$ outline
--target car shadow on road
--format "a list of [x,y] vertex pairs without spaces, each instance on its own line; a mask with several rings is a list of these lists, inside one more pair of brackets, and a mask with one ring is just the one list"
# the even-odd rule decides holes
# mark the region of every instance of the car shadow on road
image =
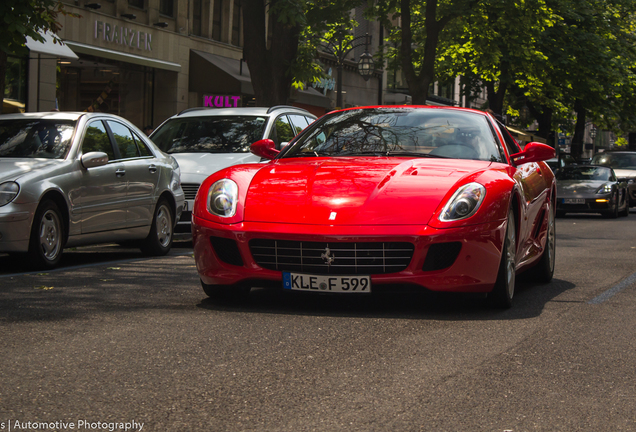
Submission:
[[524,319],[539,316],[547,304],[566,291],[576,288],[574,284],[565,280],[553,279],[549,284],[535,284],[522,274],[518,276],[514,305],[511,309],[504,310],[491,307],[484,296],[451,293],[387,293],[368,295],[348,295],[283,292],[282,290],[253,288],[248,298],[243,300],[205,298],[198,304],[200,308],[219,311],[233,311],[247,313],[261,313],[324,316],[340,316],[382,318],[454,320],[501,320]]

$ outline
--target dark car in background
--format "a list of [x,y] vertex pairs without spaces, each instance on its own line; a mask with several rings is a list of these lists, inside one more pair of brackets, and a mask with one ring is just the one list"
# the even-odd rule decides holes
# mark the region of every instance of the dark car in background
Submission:
[[629,206],[632,207],[636,206],[636,151],[611,151],[613,152],[608,152],[596,154],[592,159],[591,164],[596,165],[600,165],[609,167],[613,169],[618,179],[627,183],[629,195]]
[[600,213],[604,216],[614,218],[629,215],[629,201],[626,182],[618,179],[613,169],[608,167],[588,165],[569,165],[556,170],[557,188],[557,216],[561,217],[568,213]]

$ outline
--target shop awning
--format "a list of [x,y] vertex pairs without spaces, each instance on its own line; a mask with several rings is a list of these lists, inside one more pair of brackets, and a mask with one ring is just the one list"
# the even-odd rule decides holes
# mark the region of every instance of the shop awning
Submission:
[[44,42],[37,41],[27,35],[26,42],[27,48],[32,52],[49,56],[54,57],[78,59],[78,56],[74,53],[72,49],[65,45],[66,44],[55,43],[53,36],[47,32],[40,32],[40,35],[45,39]]
[[239,59],[235,59],[196,50],[191,50],[190,61],[190,91],[206,93],[238,93],[253,96],[254,94],[249,71],[247,64]]
[[165,70],[177,72],[181,71],[181,64],[170,62],[117,51],[71,41],[65,41],[66,45],[72,48],[76,53],[92,55],[98,57],[130,63]]
[[[191,50],[190,61],[190,74],[189,89],[193,92],[219,94],[235,93],[250,96],[254,95],[250,72],[246,62],[240,60],[196,50]],[[331,108],[331,102],[329,98],[312,88],[292,92],[293,102],[297,103],[325,108]]]
[[521,131],[508,126],[505,128],[518,140],[522,142],[537,142],[545,144],[547,141],[543,138],[533,134],[530,132]]

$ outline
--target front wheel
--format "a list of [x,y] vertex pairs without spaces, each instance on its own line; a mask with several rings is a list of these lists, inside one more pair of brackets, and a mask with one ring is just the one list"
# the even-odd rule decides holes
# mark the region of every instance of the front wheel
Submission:
[[50,200],[46,200],[41,203],[36,211],[31,230],[28,253],[30,259],[30,263],[34,268],[49,269],[56,267],[61,259],[65,236],[63,220],[59,208],[55,202]]
[[515,289],[516,273],[516,231],[514,214],[511,208],[508,213],[507,225],[500,264],[496,281],[493,289],[488,295],[488,299],[492,306],[499,308],[511,308]]
[[159,256],[167,254],[171,247],[173,240],[173,229],[174,227],[172,210],[168,202],[164,197],[158,200],[149,234],[141,246],[142,252],[148,255]]

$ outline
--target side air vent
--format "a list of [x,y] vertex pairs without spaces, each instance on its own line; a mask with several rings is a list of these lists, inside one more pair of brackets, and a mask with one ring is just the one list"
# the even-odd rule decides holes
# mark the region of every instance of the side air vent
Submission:
[[225,263],[237,266],[243,266],[244,264],[237,244],[235,240],[219,237],[209,237],[214,251],[221,261],[225,262]]
[[428,250],[422,270],[425,271],[430,271],[441,270],[449,267],[454,263],[458,256],[462,246],[461,242],[449,242],[447,243],[439,243],[431,245]]

